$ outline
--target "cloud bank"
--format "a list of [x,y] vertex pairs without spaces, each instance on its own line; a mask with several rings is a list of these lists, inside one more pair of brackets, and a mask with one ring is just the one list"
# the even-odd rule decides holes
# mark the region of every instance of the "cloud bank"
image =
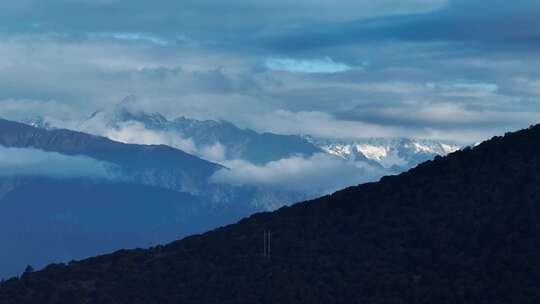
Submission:
[[218,183],[224,183],[239,186],[245,185],[270,187],[271,188],[299,191],[313,195],[327,194],[345,187],[376,180],[389,173],[363,162],[348,162],[327,154],[319,153],[309,157],[296,156],[271,162],[259,166],[240,160],[235,160],[224,162],[231,169],[223,169],[215,173],[212,177],[212,181]]
[[114,165],[83,156],[69,156],[53,152],[46,152],[38,149],[22,148],[11,148],[0,146],[0,176],[6,177],[13,176],[40,176],[56,178],[103,178],[107,179],[112,178],[112,171],[115,167]]
[[158,4],[141,1],[67,1],[7,0],[0,4],[0,77],[0,116],[19,120],[40,115],[59,122],[80,121],[96,110],[118,102],[128,95],[137,95],[141,109],[164,113],[170,118],[184,116],[200,119],[226,119],[242,127],[288,134],[304,133],[342,138],[374,136],[441,138],[466,144],[539,122],[540,104],[540,72],[538,2],[533,0],[505,1],[425,0],[339,1],[254,1],[235,0],[220,4],[213,1],[162,1]]

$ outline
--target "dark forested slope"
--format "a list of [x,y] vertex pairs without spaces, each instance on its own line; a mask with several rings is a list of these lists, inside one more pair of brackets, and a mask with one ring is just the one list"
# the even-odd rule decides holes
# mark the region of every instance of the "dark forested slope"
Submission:
[[[0,303],[490,303],[540,303],[540,126],[493,139],[476,147],[425,163],[407,173],[344,190],[323,198],[281,209],[273,213],[257,214],[236,224],[167,245],[144,250],[123,251],[66,265],[51,265],[42,271],[28,274],[0,284]],[[271,231],[270,257],[263,256],[263,231]]]

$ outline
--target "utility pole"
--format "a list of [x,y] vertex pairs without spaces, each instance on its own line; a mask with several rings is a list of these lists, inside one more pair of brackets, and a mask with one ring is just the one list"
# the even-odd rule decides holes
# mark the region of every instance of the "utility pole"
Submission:
[[266,229],[263,233],[263,257],[266,257],[267,247],[266,249],[267,244],[266,235],[267,237],[266,233]]
[[271,241],[270,243],[271,237],[271,233],[272,232],[268,231],[267,242],[268,240],[267,251],[268,251],[267,254],[268,256],[266,257],[270,258],[271,252]]
[[271,251],[271,232],[265,230],[263,233],[263,257],[268,258],[270,257]]

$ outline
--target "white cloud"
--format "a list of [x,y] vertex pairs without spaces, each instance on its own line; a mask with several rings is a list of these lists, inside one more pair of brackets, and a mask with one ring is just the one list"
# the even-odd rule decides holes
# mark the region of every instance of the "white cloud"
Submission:
[[427,83],[427,88],[434,90],[434,92],[439,94],[441,96],[450,97],[477,98],[484,98],[495,97],[499,89],[498,85],[490,83],[459,82],[452,82],[450,83]]
[[356,121],[336,119],[328,113],[316,111],[305,111],[293,112],[282,109],[262,114],[262,116],[252,117],[245,117],[249,120],[249,124],[259,130],[265,130],[280,134],[307,134],[321,137],[336,138],[363,138],[372,136],[377,137],[397,137],[405,134],[405,131],[398,128],[380,126],[376,124],[367,123]]
[[523,123],[529,124],[540,120],[540,112],[528,112],[493,110],[487,110],[470,109],[463,105],[454,103],[426,103],[414,105],[417,108],[413,111],[403,107],[391,107],[375,110],[371,113],[373,116],[378,115],[381,121],[386,120],[393,120],[404,125],[420,125],[425,127],[434,126],[453,126],[470,127],[501,124],[512,125]]
[[528,95],[536,96],[540,96],[540,79],[536,78],[516,77],[513,81],[513,87],[516,89],[520,90]]
[[22,148],[9,148],[0,146],[0,176],[44,176],[56,178],[70,178],[79,177],[102,178],[113,178],[116,165],[100,161],[84,156],[70,156],[52,152],[46,152],[38,149]]
[[180,132],[154,129],[149,129],[141,122],[130,120],[128,121],[116,122],[111,126],[106,112],[102,112],[81,124],[73,124],[70,122],[65,122],[60,126],[106,137],[116,141],[131,144],[156,145],[167,145],[179,149],[183,151],[214,162],[220,162],[226,159],[226,147],[220,143],[216,142],[208,146],[197,146],[191,138],[185,137]]
[[121,122],[115,127],[108,127],[105,123],[101,124],[100,124],[98,120],[92,122],[92,124],[85,124],[80,130],[94,134],[98,134],[120,142],[133,144],[156,145],[166,145],[180,149],[188,153],[193,153],[197,154],[198,150],[194,143],[191,139],[182,137],[176,132],[157,131],[148,129],[141,123],[133,121]]
[[120,40],[130,41],[137,42],[149,42],[158,45],[162,46],[166,46],[172,43],[164,39],[158,37],[140,33],[120,32],[122,33],[102,33],[94,35],[97,37],[112,38]]
[[296,156],[271,162],[264,165],[255,165],[245,161],[239,160],[228,161],[224,164],[230,169],[223,169],[215,173],[212,177],[212,182],[240,185],[262,186],[280,189],[299,191],[313,195],[319,195],[333,192],[344,187],[376,180],[387,173],[364,162],[348,162],[327,154],[319,153],[307,158]]
[[[112,39],[87,36],[80,40],[72,40],[52,35],[21,35],[16,38],[0,38],[0,116],[10,119],[18,119],[41,115],[52,121],[82,120],[97,109],[116,103],[129,94],[137,95],[141,101],[141,107],[148,112],[161,112],[169,118],[183,116],[200,119],[226,119],[242,127],[286,134],[302,133],[328,137],[406,136],[431,138],[439,133],[449,140],[462,142],[470,138],[480,140],[497,133],[536,121],[538,110],[538,82],[534,77],[539,68],[529,63],[535,60],[495,60],[486,56],[478,63],[478,58],[429,59],[425,52],[450,49],[450,44],[402,44],[393,42],[340,49],[324,49],[310,54],[251,53],[182,45],[164,46],[144,40],[144,35],[126,34]],[[142,136],[144,143],[163,143],[194,152],[189,141],[165,139],[162,135],[145,132]],[[342,73],[322,73],[349,69],[354,67],[323,57],[327,54],[351,62],[368,59],[371,66]],[[124,130],[107,135],[119,140],[132,142],[138,126],[126,126]],[[298,72],[284,72],[259,68],[265,58],[276,58],[276,68]],[[361,119],[340,116],[354,109],[365,112]],[[474,129],[478,121],[491,124],[480,132]],[[508,80],[494,71],[495,66],[508,72]],[[76,123],[65,123],[65,127],[78,128]],[[311,61],[291,58],[324,58]],[[138,43],[129,43],[129,39],[143,39]]]
[[198,153],[202,158],[210,160],[216,162],[218,162],[226,160],[226,147],[220,143],[216,141],[213,145],[200,148]]
[[266,60],[266,65],[270,70],[291,72],[294,73],[323,73],[321,74],[331,73],[329,74],[343,72],[353,69],[345,63],[335,62],[331,57],[326,57],[322,59],[300,59],[302,60],[283,58],[275,58]]

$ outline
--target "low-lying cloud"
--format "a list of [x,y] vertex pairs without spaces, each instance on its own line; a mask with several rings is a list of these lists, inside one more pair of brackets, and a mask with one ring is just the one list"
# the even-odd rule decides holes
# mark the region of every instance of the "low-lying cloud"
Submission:
[[28,148],[13,148],[0,146],[0,176],[40,176],[56,178],[100,178],[109,179],[113,177],[113,172],[116,166],[112,164],[100,161],[84,156],[69,156],[54,152],[48,152],[36,149]]
[[313,196],[330,193],[345,187],[376,180],[384,175],[392,173],[364,162],[347,161],[325,153],[318,153],[308,157],[298,155],[274,161],[261,165],[255,164],[243,159],[227,159],[227,147],[217,141],[212,144],[204,146],[197,146],[191,138],[184,137],[179,132],[149,129],[139,122],[134,121],[118,122],[113,126],[108,125],[105,121],[97,119],[84,125],[85,131],[103,135],[115,140],[127,143],[148,144],[165,144],[185,151],[211,161],[219,163],[228,168],[215,173],[211,178],[211,182],[239,186],[251,186],[282,190],[293,191]]
[[134,121],[121,122],[113,128],[106,128],[101,131],[94,129],[84,129],[83,131],[101,135],[120,142],[131,144],[158,145],[167,145],[179,149],[183,151],[214,162],[219,162],[226,159],[226,148],[221,143],[217,142],[207,146],[197,146],[194,141],[190,138],[182,136],[179,132],[156,130],[152,130],[145,127],[142,123]]
[[159,145],[161,144],[171,146],[192,154],[197,152],[197,148],[191,139],[181,137],[180,134],[161,131],[156,131],[145,128],[144,125],[138,122],[128,121],[119,124],[117,128],[108,128],[103,132],[91,132],[97,134],[101,133],[102,135],[114,140],[126,143],[152,145]]
[[388,173],[364,162],[349,162],[321,152],[310,157],[295,156],[271,162],[264,165],[256,165],[240,160],[232,160],[225,163],[229,168],[218,171],[212,177],[212,182],[229,184],[239,186],[247,185],[252,186],[261,186],[285,190],[299,191],[314,195],[326,194],[345,187],[376,180]]

